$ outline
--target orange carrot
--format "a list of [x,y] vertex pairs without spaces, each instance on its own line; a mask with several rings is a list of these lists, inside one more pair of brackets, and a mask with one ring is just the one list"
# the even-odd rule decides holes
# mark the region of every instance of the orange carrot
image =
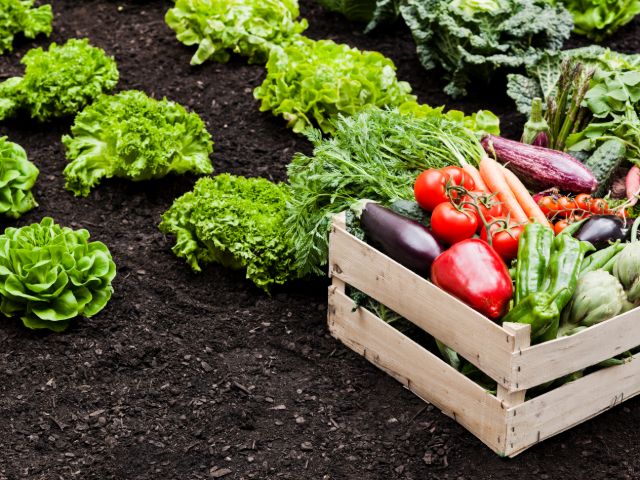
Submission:
[[503,174],[500,164],[485,156],[480,163],[480,173],[484,181],[491,192],[496,193],[503,205],[510,214],[510,218],[517,222],[527,222],[528,218],[508,184]]
[[549,226],[549,222],[540,208],[529,193],[527,189],[514,173],[504,167],[501,167],[506,181],[509,187],[515,196],[527,216],[544,225]]
[[473,180],[475,185],[475,191],[487,192],[487,188],[478,170],[472,165],[466,162],[461,164],[463,169]]

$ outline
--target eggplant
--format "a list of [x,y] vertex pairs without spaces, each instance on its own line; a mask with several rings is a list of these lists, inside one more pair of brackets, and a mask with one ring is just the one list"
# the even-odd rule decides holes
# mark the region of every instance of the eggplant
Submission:
[[526,185],[535,190],[540,190],[555,187],[563,191],[575,193],[591,193],[597,188],[598,184],[596,177],[586,166],[570,155],[563,152],[510,140],[498,136],[486,135],[481,142],[487,154],[493,155],[510,169],[515,172]]
[[619,240],[623,241],[627,237],[628,229],[625,222],[620,218],[614,215],[595,215],[588,218],[581,226],[575,234],[574,237],[582,241],[586,241],[590,243],[597,249],[601,249],[607,247],[612,242]]
[[425,277],[429,276],[432,263],[445,249],[428,228],[420,223],[399,214],[374,202],[367,202],[360,215],[360,225],[369,239],[378,246],[387,255],[402,265],[420,275]]

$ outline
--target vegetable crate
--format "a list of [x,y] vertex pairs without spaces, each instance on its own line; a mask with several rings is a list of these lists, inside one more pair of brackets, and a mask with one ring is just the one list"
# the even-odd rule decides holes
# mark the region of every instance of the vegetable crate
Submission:
[[[330,238],[329,273],[332,278],[329,294],[328,325],[333,336],[402,383],[407,388],[461,424],[498,454],[512,457],[539,442],[609,409],[640,392],[640,353],[621,365],[602,369],[528,400],[524,398],[526,390],[596,364],[640,345],[640,308],[635,309],[570,336],[531,346],[529,325],[511,323],[500,326],[346,231],[344,212],[334,217]],[[454,350],[498,383],[497,394],[492,394],[363,307],[355,309],[355,304],[345,293],[346,284],[356,288],[404,317]]]

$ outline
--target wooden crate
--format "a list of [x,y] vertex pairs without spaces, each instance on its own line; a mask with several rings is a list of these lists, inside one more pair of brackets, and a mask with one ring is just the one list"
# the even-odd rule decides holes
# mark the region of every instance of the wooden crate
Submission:
[[[329,273],[332,278],[329,294],[328,325],[333,336],[402,383],[407,388],[457,421],[497,453],[512,457],[535,444],[605,411],[640,392],[640,363],[635,356],[623,365],[602,369],[525,401],[526,390],[593,365],[640,345],[640,307],[573,335],[530,347],[530,326],[510,323],[500,326],[347,232],[343,213],[334,218],[330,239]],[[356,309],[354,303],[345,293],[346,284],[354,287],[401,315],[454,350],[498,383],[497,394],[493,395],[363,307]]]

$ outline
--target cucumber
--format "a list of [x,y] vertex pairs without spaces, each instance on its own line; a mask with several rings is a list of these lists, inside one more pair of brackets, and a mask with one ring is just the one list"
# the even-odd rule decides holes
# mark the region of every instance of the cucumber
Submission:
[[598,196],[604,196],[608,191],[612,181],[615,172],[625,159],[626,149],[625,145],[620,141],[616,139],[612,139],[606,141],[598,147],[590,157],[585,161],[585,165],[593,172],[598,181],[598,187],[595,193]]

